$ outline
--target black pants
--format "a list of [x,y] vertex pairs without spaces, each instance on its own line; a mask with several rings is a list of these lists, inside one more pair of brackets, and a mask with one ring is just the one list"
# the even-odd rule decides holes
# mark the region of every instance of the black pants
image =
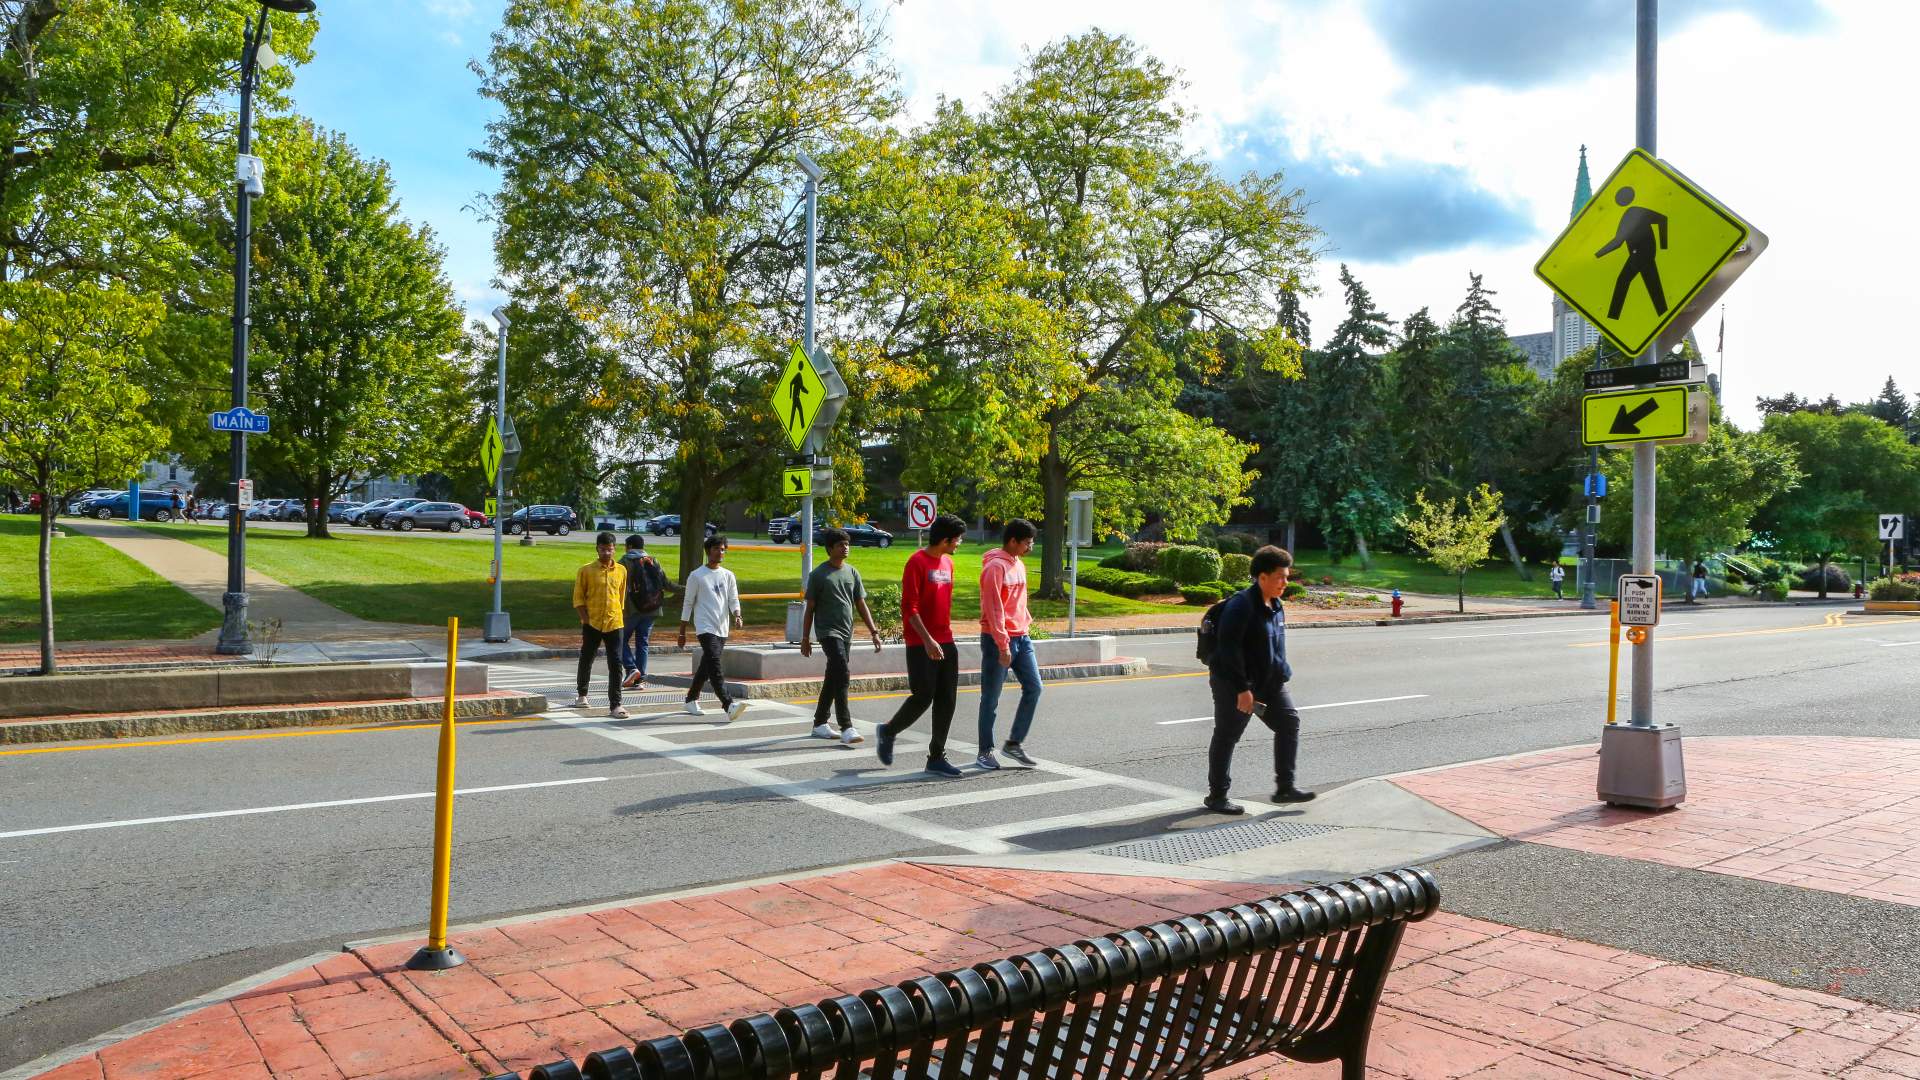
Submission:
[[619,653],[620,629],[603,631],[583,624],[581,628],[582,635],[577,672],[576,686],[579,696],[586,696],[596,655],[604,649],[608,664],[608,687],[609,707],[618,707],[621,702],[621,682],[623,667]]
[[[1253,715],[1238,710],[1236,692],[1225,692],[1217,687],[1213,689],[1214,709],[1214,727],[1209,749],[1209,791],[1211,796],[1224,798],[1231,784],[1229,768],[1234,751]],[[1256,692],[1255,697],[1268,703],[1263,723],[1274,732],[1273,756],[1276,788],[1293,787],[1301,718],[1284,686],[1274,686],[1264,694]]]
[[955,710],[958,681],[958,664],[957,647],[950,642],[942,645],[943,658],[938,661],[932,660],[921,646],[908,646],[907,655],[910,694],[884,728],[888,736],[895,736],[910,727],[931,707],[933,713],[931,739],[928,751],[929,761],[944,758],[946,742]]
[[816,725],[826,725],[831,710],[837,717],[839,727],[844,730],[852,726],[848,697],[850,678],[849,657],[850,641],[827,635],[819,640],[826,659],[826,668],[822,686],[815,712]]
[[721,658],[727,639],[723,636],[702,632],[698,637],[700,652],[696,661],[691,682],[685,700],[689,702],[697,700],[705,684],[711,682],[712,688],[723,709],[730,709],[733,703],[724,686],[721,663]]

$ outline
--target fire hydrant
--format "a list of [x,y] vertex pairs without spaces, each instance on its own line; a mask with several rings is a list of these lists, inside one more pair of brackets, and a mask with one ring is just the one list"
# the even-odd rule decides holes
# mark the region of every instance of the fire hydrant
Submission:
[[1862,582],[1856,581],[1853,586],[1853,597],[1860,600],[1864,595],[1864,586]]
[[1396,618],[1401,617],[1404,601],[1399,590],[1396,588],[1391,591],[1391,616]]

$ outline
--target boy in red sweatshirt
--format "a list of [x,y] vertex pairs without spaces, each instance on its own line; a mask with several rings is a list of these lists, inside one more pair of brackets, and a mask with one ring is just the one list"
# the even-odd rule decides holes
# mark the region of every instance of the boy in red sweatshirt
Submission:
[[927,547],[914,553],[907,561],[903,575],[901,609],[904,624],[910,694],[889,722],[878,729],[875,751],[882,765],[892,765],[896,737],[930,708],[933,714],[926,772],[953,779],[963,774],[945,758],[945,746],[957,701],[958,657],[950,621],[953,586],[953,554],[967,527],[961,518],[943,513],[931,525]]
[[1035,764],[1025,752],[1022,743],[1031,726],[1043,686],[1029,632],[1031,620],[1027,602],[1027,573],[1022,559],[1034,546],[1036,531],[1032,522],[1016,518],[1005,524],[1002,547],[985,553],[980,581],[981,627],[981,695],[978,718],[979,752],[976,762],[985,771],[1002,767],[994,754],[996,722],[1000,693],[1010,671],[1017,679],[1022,690],[1013,725],[1002,751],[1019,764],[1032,768]]

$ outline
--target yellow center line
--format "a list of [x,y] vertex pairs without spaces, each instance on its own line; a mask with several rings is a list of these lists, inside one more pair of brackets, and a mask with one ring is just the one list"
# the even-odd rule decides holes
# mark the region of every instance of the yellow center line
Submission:
[[[1072,680],[1073,685],[1078,686],[1116,683],[1206,677],[1208,671],[1197,671],[1135,676],[1115,676],[1087,679]],[[911,696],[909,692],[897,691],[875,694],[850,696],[849,701],[871,701],[897,699]],[[979,693],[979,686],[960,687],[962,693]],[[794,699],[795,704],[815,703],[818,699]]]
[[[440,721],[424,723],[352,728],[326,728],[140,741],[125,741],[79,745],[38,746],[16,749],[0,750],[0,757],[102,750],[146,748],[224,742],[307,737],[326,735],[379,733],[440,728]],[[491,725],[540,721],[542,716],[456,721],[457,727]]]
[[[1660,642],[1690,641],[1737,637],[1771,635],[1827,630],[1860,628],[1902,622],[1898,618],[1848,621],[1843,613],[1835,613],[1827,616],[1819,623],[1796,626],[1682,635],[1661,635],[1655,639]],[[1571,648],[1598,648],[1607,646],[1607,641],[1571,643],[1565,646]]]

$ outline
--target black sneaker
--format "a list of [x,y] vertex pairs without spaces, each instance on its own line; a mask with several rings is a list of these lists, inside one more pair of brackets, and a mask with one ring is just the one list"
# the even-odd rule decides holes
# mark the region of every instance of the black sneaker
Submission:
[[1204,800],[1203,805],[1205,809],[1213,813],[1231,816],[1243,815],[1246,809],[1240,804],[1234,802],[1224,796],[1214,797],[1210,796]]
[[1037,763],[1024,752],[1020,743],[1008,742],[1003,747],[1003,753],[1012,760],[1028,768],[1037,768]]
[[1278,788],[1273,795],[1271,801],[1279,804],[1311,802],[1318,796],[1314,792],[1302,790],[1295,787],[1289,786]]
[[940,776],[950,778],[960,778],[963,774],[960,769],[949,762],[943,757],[929,758],[925,768],[927,772]]
[[879,761],[884,767],[893,765],[895,736],[886,725],[882,725],[877,729],[876,752]]

